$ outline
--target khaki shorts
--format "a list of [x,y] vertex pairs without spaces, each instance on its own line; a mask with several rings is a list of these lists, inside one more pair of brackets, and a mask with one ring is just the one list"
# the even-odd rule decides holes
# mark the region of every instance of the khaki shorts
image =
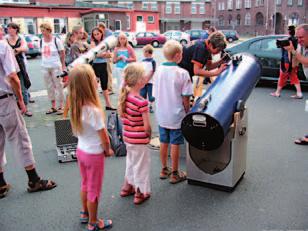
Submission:
[[19,110],[14,96],[9,96],[8,98],[0,99],[0,166],[3,166],[5,161],[4,152],[4,148],[6,141],[10,144],[23,167],[26,167],[34,164],[35,163],[32,150],[32,146],[30,138],[28,134],[24,120]]

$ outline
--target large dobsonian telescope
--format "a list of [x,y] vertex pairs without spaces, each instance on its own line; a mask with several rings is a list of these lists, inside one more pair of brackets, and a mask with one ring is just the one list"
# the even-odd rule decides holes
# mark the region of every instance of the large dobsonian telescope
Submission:
[[247,129],[247,110],[245,103],[259,79],[261,71],[261,65],[257,62],[256,58],[248,54],[242,53],[232,58],[227,69],[220,74],[205,93],[205,94],[198,99],[190,111],[183,120],[181,128],[184,136],[188,142],[187,149],[187,173],[188,183],[206,185],[230,191],[232,191],[245,173],[246,163]]

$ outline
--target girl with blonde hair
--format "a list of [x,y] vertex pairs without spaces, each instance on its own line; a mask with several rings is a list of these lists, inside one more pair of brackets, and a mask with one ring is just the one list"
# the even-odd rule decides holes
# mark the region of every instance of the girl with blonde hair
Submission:
[[101,230],[112,226],[112,221],[105,219],[97,219],[97,210],[102,186],[104,171],[104,164],[105,156],[110,156],[110,144],[104,120],[104,114],[102,109],[97,91],[96,77],[93,70],[89,64],[82,64],[73,68],[69,74],[69,96],[71,123],[74,134],[78,137],[77,151],[76,151],[81,178],[81,192],[80,192],[82,208],[80,214],[80,223],[88,223],[88,230]]
[[134,195],[134,204],[141,204],[150,197],[150,156],[147,144],[149,143],[151,135],[151,128],[148,109],[148,101],[140,95],[140,90],[145,86],[145,72],[142,64],[138,63],[134,63],[132,64],[128,64],[124,71],[124,81],[119,98],[119,113],[122,119],[123,127],[123,135],[127,150],[126,163],[126,167],[124,183],[121,189],[120,195],[123,197]]
[[118,40],[116,48],[114,49],[113,58],[113,62],[115,65],[115,73],[117,85],[117,89],[120,89],[122,86],[122,74],[124,69],[128,63],[135,62],[136,60],[136,56],[135,52],[132,47],[128,44],[128,40],[126,35],[122,31],[118,36]]

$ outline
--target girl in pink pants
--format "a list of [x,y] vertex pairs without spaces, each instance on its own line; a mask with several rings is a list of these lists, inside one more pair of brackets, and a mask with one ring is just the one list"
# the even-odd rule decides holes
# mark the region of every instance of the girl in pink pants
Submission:
[[108,228],[112,226],[112,221],[110,220],[97,218],[97,210],[101,192],[104,172],[104,162],[105,156],[110,156],[109,152],[110,148],[109,138],[107,132],[104,121],[104,116],[97,91],[96,77],[91,66],[86,64],[82,64],[77,66],[70,71],[69,76],[69,96],[71,123],[74,134],[78,137],[77,154],[78,164],[80,169],[81,181],[81,196],[82,208],[80,214],[80,219],[81,223],[88,223],[87,230],[100,230]]

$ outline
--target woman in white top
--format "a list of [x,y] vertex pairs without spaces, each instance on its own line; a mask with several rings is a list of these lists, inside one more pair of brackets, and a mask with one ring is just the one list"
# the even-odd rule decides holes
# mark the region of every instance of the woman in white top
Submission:
[[[49,99],[50,99],[52,104],[50,109],[46,111],[46,114],[51,114],[55,113],[59,115],[63,114],[63,108],[64,94],[63,90],[62,79],[58,77],[65,69],[65,56],[64,47],[62,41],[58,38],[52,35],[52,29],[50,23],[44,23],[40,25],[40,29],[43,36],[41,40],[40,45],[42,60],[41,64],[48,95]],[[58,106],[56,105],[58,102]]]

